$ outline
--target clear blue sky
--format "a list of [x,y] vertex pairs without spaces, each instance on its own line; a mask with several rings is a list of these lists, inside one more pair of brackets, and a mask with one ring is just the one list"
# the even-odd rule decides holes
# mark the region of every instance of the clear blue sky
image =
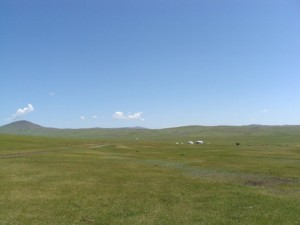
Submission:
[[98,0],[0,0],[0,126],[16,120],[24,119],[46,126],[63,128],[144,126],[150,128],[157,128],[193,125],[300,124],[300,2],[296,0],[254,0],[248,1],[232,0]]

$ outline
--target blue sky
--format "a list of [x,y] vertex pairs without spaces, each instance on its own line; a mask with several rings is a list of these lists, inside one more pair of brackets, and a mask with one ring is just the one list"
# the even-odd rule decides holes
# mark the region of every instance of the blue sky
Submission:
[[16,120],[25,119],[46,126],[64,128],[144,126],[150,128],[158,128],[193,125],[300,124],[300,2],[296,0],[255,0],[251,1],[231,0],[77,0],[1,0],[0,8],[0,126]]

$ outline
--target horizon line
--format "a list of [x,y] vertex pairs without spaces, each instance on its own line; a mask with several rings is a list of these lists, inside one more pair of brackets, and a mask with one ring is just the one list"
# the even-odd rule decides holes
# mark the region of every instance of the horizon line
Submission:
[[300,126],[300,124],[292,124],[294,125],[288,124],[271,124],[273,125],[267,124],[255,124],[235,125],[227,125],[223,124],[219,125],[199,125],[199,124],[175,126],[158,128],[151,128],[140,126],[135,126],[115,127],[91,127],[83,128],[85,127],[73,128],[64,127],[66,128],[60,128],[48,126],[44,126],[34,122],[27,120],[22,120],[24,119],[20,120],[17,120],[0,126],[1,129],[1,127],[20,122],[26,122],[39,126],[43,128],[58,129],[72,129],[76,130],[81,129],[144,129],[153,130],[168,129],[172,129],[186,127],[234,127],[253,126],[260,126],[271,127],[271,126],[275,127],[282,126],[280,127],[287,126]]

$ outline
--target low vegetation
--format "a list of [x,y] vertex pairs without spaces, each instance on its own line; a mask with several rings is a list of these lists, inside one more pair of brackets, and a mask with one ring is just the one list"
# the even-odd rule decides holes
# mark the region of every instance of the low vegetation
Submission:
[[[147,225],[232,224],[246,224],[250,225],[265,224],[278,224],[293,225],[300,224],[300,140],[295,132],[266,132],[261,130],[251,133],[236,133],[233,128],[227,128],[229,132],[209,132],[200,136],[191,127],[174,130],[165,130],[163,134],[152,134],[145,139],[136,131],[127,137],[109,139],[105,138],[83,139],[23,136],[0,134],[0,225],[7,225],[53,225],[68,224],[129,225],[140,224]],[[204,138],[205,145],[186,145],[188,140],[196,140]]]

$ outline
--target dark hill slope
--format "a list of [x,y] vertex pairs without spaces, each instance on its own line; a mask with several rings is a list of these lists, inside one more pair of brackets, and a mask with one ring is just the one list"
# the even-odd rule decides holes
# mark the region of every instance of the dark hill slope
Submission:
[[27,131],[30,131],[38,129],[42,129],[43,127],[41,126],[28,121],[22,120],[20,121],[16,121],[6,125],[0,127],[1,132],[15,133]]

